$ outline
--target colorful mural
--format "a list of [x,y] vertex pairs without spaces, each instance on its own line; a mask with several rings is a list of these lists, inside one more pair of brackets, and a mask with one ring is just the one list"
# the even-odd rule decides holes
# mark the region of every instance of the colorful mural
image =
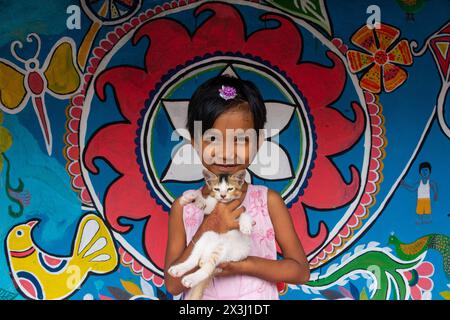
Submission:
[[[267,128],[278,129],[280,133],[266,138],[260,150],[280,153],[282,162],[277,176],[267,176],[257,162],[248,168],[247,180],[274,189],[283,196],[310,262],[311,278],[307,285],[278,284],[281,299],[414,299],[450,299],[450,168],[450,116],[447,97],[450,81],[450,4],[447,0],[425,1],[252,0],[208,1],[185,0],[163,1],[79,1],[45,1],[46,12],[26,1],[10,2],[0,14],[0,202],[0,239],[4,244],[0,253],[0,299],[146,299],[181,299],[166,292],[163,272],[169,208],[184,190],[201,186],[201,166],[193,164],[187,167],[174,160],[192,147],[184,126],[190,97],[199,83],[221,73],[255,81],[263,94],[268,114]],[[375,4],[381,13],[373,28],[367,8]],[[79,19],[79,28],[68,28],[68,19]],[[80,10],[65,11],[72,4]],[[13,14],[17,21],[7,23]]]

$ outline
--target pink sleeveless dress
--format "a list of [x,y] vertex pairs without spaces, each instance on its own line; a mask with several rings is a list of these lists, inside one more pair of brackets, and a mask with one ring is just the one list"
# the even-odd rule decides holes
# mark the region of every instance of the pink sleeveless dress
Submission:
[[[209,286],[204,290],[203,300],[278,300],[279,296],[276,284],[259,278],[245,275],[232,275],[234,276],[214,277]],[[268,212],[267,201],[267,187],[254,185],[249,184],[245,197],[241,205],[245,207],[247,212],[251,215],[256,223],[253,228],[250,256],[255,256],[269,259],[276,260],[276,246],[273,226]],[[183,207],[183,218],[186,236],[186,243],[189,243],[203,221],[204,216],[203,211],[198,208],[193,204],[188,204]],[[189,292],[184,292],[183,299],[185,296]]]

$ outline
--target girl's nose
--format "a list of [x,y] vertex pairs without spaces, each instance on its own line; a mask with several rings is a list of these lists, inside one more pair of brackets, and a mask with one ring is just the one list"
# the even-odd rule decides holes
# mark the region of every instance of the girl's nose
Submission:
[[234,146],[229,146],[223,145],[219,147],[218,147],[215,153],[216,157],[216,159],[218,159],[224,164],[230,164],[234,163],[235,155],[235,148],[232,147]]

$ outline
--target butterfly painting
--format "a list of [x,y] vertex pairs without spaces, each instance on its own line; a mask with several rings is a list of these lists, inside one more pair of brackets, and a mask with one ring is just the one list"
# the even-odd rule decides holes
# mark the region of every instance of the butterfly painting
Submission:
[[24,69],[4,59],[0,59],[0,109],[9,114],[15,114],[23,110],[31,98],[33,107],[36,113],[43,136],[48,154],[51,155],[52,151],[52,134],[50,124],[44,99],[45,94],[48,93],[58,99],[68,99],[78,90],[81,80],[78,68],[75,62],[75,44],[71,38],[65,37],[61,38],[53,47],[41,67],[38,59],[41,48],[41,40],[37,34],[32,33],[27,36],[27,42],[31,43],[35,41],[37,46],[36,52],[32,58],[24,59],[18,55],[17,48],[22,49],[24,45],[19,41],[14,41],[11,45],[11,53],[15,59],[24,64]]

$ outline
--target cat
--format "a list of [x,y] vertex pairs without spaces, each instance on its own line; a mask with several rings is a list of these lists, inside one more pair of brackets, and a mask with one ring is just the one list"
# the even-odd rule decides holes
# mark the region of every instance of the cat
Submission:
[[[185,300],[198,300],[202,298],[204,289],[208,286],[214,275],[221,271],[217,266],[221,263],[235,261],[241,261],[249,256],[251,244],[251,234],[253,226],[253,220],[251,216],[244,211],[239,217],[239,230],[235,229],[229,231],[221,234],[211,231],[204,232],[196,243],[189,257],[183,262],[169,268],[168,272],[175,277],[180,277],[197,266],[201,267],[197,271],[183,277],[181,283],[188,288],[192,288]],[[203,173],[209,192],[209,194],[205,200],[200,190],[187,190],[180,198],[180,205],[185,205],[192,202],[198,207],[204,211],[204,214],[210,214],[213,210],[217,202],[229,202],[240,198],[242,194],[242,188],[246,174],[245,170],[241,170],[233,174],[224,174],[218,176],[204,168]]]

